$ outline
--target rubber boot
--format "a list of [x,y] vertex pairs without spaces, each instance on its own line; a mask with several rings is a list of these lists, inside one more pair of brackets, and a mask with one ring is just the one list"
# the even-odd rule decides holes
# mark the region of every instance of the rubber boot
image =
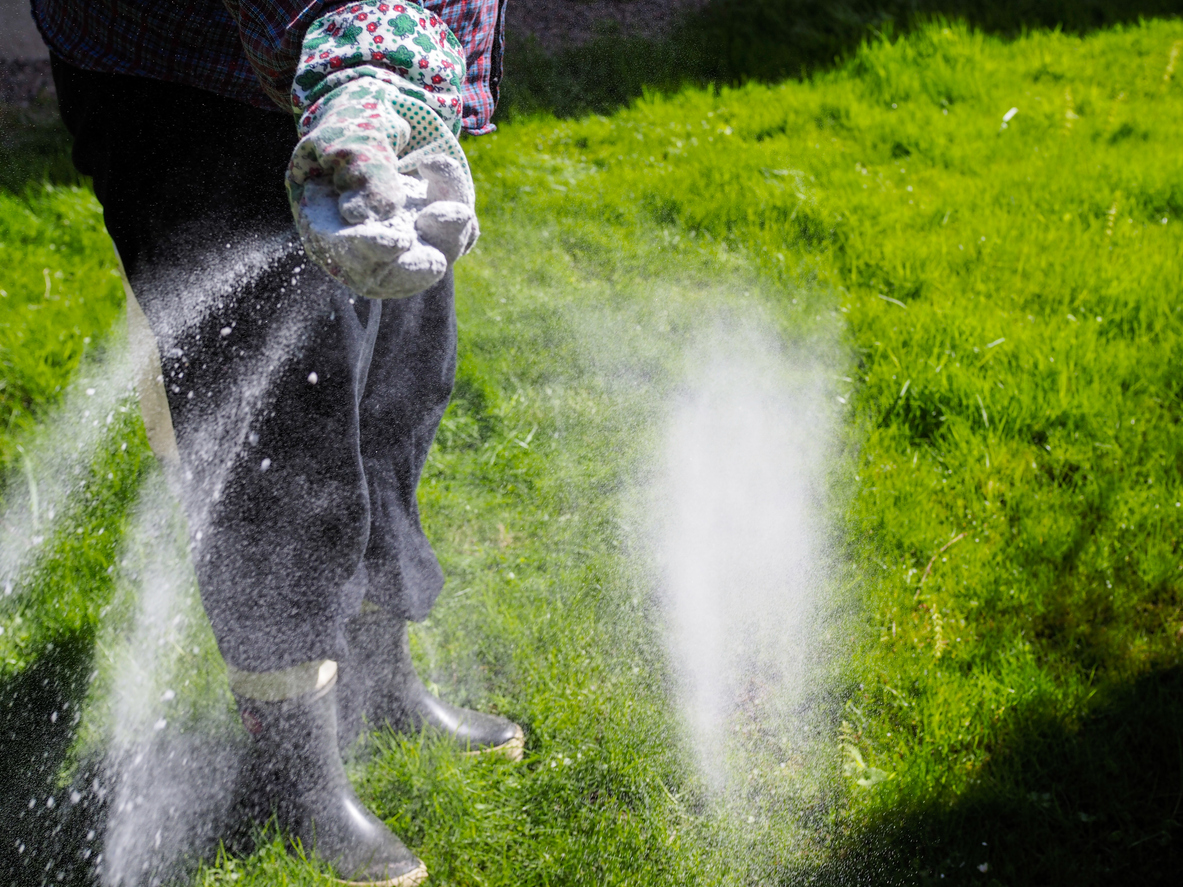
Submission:
[[350,653],[349,659],[340,663],[340,694],[342,713],[339,737],[343,751],[349,748],[360,734],[364,722],[375,728],[385,725],[400,733],[411,735],[427,732],[451,737],[467,753],[497,753],[517,762],[523,758],[524,735],[520,726],[504,718],[450,705],[429,692],[414,669],[409,648],[406,621],[368,603],[359,615],[348,622],[346,632]]
[[427,868],[383,823],[363,806],[347,780],[338,748],[335,686],[283,701],[262,701],[235,694],[244,725],[255,741],[250,776],[256,796],[275,812],[281,830],[300,841],[303,849],[331,865],[343,884],[380,887],[414,887],[427,879]]

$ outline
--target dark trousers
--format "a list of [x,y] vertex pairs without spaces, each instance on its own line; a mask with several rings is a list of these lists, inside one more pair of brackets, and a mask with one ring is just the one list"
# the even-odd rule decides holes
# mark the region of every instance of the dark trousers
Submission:
[[52,67],[63,119],[74,138],[74,162],[80,172],[92,177],[106,223],[156,341],[180,458],[178,477],[202,599],[225,660],[239,670],[270,671],[313,659],[346,657],[343,623],[358,611],[364,598],[408,620],[425,617],[442,587],[442,571],[420,526],[415,487],[451,392],[455,372],[456,334],[451,276],[418,296],[379,304],[355,296],[306,259],[295,232],[284,189],[284,171],[297,138],[291,117],[257,109],[186,86],[79,70],[55,59]]

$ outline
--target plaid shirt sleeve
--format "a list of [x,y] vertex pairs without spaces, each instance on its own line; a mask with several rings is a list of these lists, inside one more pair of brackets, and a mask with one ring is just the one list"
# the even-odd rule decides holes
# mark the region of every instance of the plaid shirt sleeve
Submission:
[[423,4],[444,19],[465,49],[466,79],[462,92],[464,130],[472,135],[484,134],[495,129],[490,120],[498,100],[502,71],[502,55],[504,43],[504,9],[506,0],[444,0],[433,2]]
[[[291,111],[290,89],[305,32],[319,16],[348,4],[342,0],[311,2],[307,0],[185,0],[32,0],[34,17],[49,47],[66,61],[80,68],[184,83],[256,105]],[[464,129],[473,135],[492,131],[490,119],[498,97],[501,75],[504,0],[427,0],[422,4],[441,17],[464,46],[468,73],[462,91]]]
[[312,23],[323,14],[345,4],[342,0],[335,2],[286,2],[279,0],[223,0],[224,5],[237,25],[242,47],[264,91],[276,104],[285,109],[291,107],[288,100],[291,79],[294,74],[304,35]]

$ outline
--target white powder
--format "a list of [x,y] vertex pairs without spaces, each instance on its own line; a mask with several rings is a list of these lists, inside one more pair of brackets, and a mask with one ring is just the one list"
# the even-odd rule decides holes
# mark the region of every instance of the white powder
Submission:
[[326,181],[312,181],[306,186],[297,222],[307,253],[325,270],[363,296],[380,299],[409,297],[425,290],[443,278],[450,263],[475,243],[476,221],[472,209],[464,203],[440,198],[438,184],[413,176],[398,175],[406,202],[388,219],[349,224],[339,213],[339,193]]

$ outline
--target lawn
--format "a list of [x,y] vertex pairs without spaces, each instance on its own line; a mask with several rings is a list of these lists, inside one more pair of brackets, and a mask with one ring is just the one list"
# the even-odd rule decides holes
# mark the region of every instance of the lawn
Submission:
[[[362,796],[426,859],[436,884],[1168,883],[1183,862],[1182,506],[1183,218],[1183,22],[1154,21],[1079,37],[1039,30],[1008,42],[942,23],[864,45],[842,66],[797,82],[649,95],[611,116],[518,118],[468,147],[477,181],[484,239],[458,269],[461,376],[420,491],[428,529],[449,577],[440,605],[412,637],[422,668],[449,697],[516,717],[529,733],[524,765],[466,760],[437,744],[377,735],[350,762]],[[84,791],[111,726],[110,699],[144,618],[135,614],[145,534],[159,482],[118,367],[121,292],[94,198],[83,188],[35,186],[0,195],[0,459],[5,470],[0,660],[6,757],[2,859],[24,882],[85,876],[98,852],[86,811],[110,802]],[[790,348],[821,349],[837,417],[827,515],[836,570],[818,700],[806,716],[823,731],[803,765],[752,774],[741,790],[719,793],[701,772],[677,700],[659,584],[629,524],[666,415],[705,322],[729,311],[757,317]],[[162,671],[205,676],[178,694],[177,736],[232,729],[207,628],[190,618]],[[266,834],[252,853],[236,843],[193,875],[198,883],[325,883]],[[192,605],[191,582],[182,576],[178,614]],[[737,795],[759,808],[751,822],[737,813]],[[150,726],[157,709],[133,713]]]

